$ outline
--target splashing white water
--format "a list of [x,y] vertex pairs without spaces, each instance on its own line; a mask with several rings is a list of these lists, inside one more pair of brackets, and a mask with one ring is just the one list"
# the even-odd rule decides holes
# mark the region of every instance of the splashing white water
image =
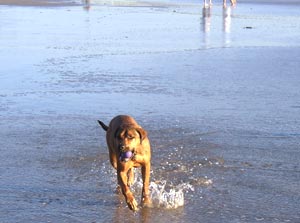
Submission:
[[[184,195],[190,191],[194,191],[194,187],[189,183],[182,183],[177,185],[173,185],[173,183],[165,180],[158,181],[152,181],[149,186],[150,194],[152,201],[153,207],[158,208],[175,209],[179,207],[184,206],[185,202],[185,198]],[[107,165],[103,165],[100,171],[102,174],[103,172],[102,179],[104,174],[106,177],[106,182],[111,182],[110,185],[114,190],[117,184],[116,179],[117,179],[115,170],[109,166],[107,169]],[[140,171],[135,171],[135,181],[131,189],[137,194],[141,194],[143,185],[143,180],[142,182]]]
[[169,190],[165,188],[169,187],[171,186],[167,186],[167,181],[163,180],[165,181],[155,182],[151,182],[150,185],[151,199],[152,197],[153,205],[156,207],[162,207],[168,209],[175,209],[179,207],[184,205],[184,192],[189,190],[194,191],[194,190],[193,186],[187,183],[183,183],[176,186],[171,187]]
[[[150,194],[152,200],[153,206],[154,207],[158,208],[175,209],[184,205],[184,193],[190,191],[194,191],[194,187],[191,185],[187,183],[183,183],[176,186],[172,186],[167,184],[167,181],[164,180],[162,181],[151,182],[149,186]],[[142,181],[143,180],[139,179],[136,184],[141,190],[142,187]]]

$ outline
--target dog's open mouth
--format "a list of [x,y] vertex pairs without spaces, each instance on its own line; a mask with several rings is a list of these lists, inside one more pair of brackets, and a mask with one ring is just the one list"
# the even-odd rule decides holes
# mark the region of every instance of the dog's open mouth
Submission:
[[119,156],[120,161],[125,162],[129,161],[133,156],[135,154],[131,151],[127,151],[125,152],[121,152],[120,157]]

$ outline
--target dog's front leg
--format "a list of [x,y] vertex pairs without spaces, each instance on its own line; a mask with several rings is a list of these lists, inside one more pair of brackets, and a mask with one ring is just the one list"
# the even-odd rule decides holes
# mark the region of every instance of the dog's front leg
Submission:
[[150,166],[151,166],[150,162],[147,162],[146,164],[142,166],[142,176],[143,182],[142,199],[142,205],[145,207],[151,207],[152,205],[152,204],[149,191],[150,175]]
[[134,183],[134,168],[130,168],[132,169],[129,169],[128,174],[127,172],[128,178],[127,184],[130,188]]
[[131,192],[129,187],[128,186],[128,180],[127,171],[122,171],[118,170],[118,178],[119,184],[122,190],[122,192],[126,200],[126,202],[128,206],[131,210],[136,211],[138,210],[138,204],[135,199],[132,192]]

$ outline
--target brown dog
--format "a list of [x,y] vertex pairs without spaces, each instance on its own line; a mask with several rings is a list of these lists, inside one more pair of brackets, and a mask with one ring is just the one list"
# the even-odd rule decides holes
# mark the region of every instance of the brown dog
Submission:
[[102,122],[98,120],[99,123],[106,132],[106,138],[109,151],[109,156],[111,164],[117,171],[118,183],[126,200],[128,206],[131,210],[136,211],[138,210],[138,205],[129,187],[134,183],[134,172],[133,168],[141,167],[142,171],[143,188],[142,191],[142,205],[147,207],[151,206],[151,200],[149,196],[149,188],[151,160],[151,152],[150,143],[145,130],[140,126],[137,123],[132,117],[124,115],[119,115],[112,119],[108,127]]

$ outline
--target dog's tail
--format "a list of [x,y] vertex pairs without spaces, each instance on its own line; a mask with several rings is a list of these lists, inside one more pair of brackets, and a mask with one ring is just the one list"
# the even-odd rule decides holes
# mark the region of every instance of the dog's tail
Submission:
[[107,131],[109,127],[99,120],[98,121],[98,122],[105,131]]

